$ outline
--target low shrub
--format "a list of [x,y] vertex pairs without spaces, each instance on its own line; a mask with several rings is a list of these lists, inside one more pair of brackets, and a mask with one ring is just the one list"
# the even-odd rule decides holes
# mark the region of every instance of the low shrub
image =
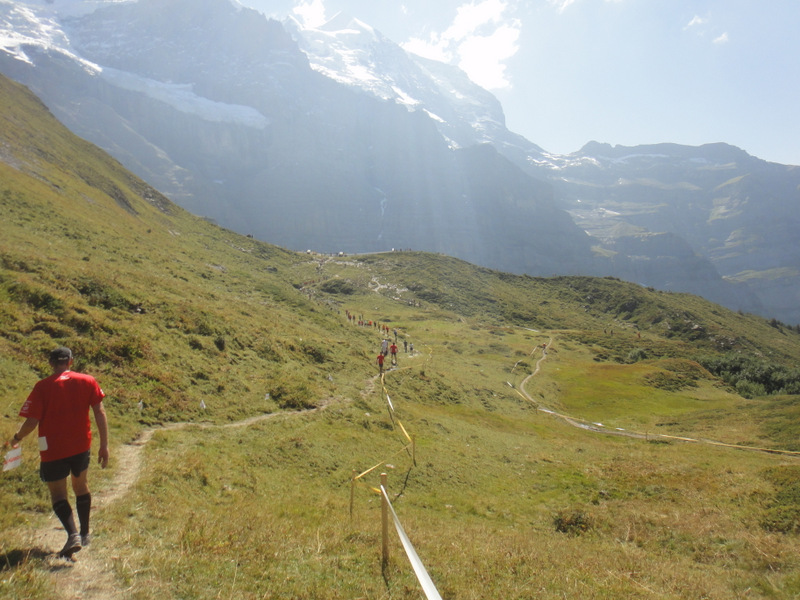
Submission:
[[592,529],[593,525],[590,516],[585,512],[579,509],[566,509],[558,512],[554,518],[554,524],[556,531],[571,535],[579,535],[587,532]]

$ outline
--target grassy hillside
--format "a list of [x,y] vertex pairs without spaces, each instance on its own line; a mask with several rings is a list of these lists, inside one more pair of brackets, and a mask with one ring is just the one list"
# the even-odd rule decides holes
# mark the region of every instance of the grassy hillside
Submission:
[[[389,493],[400,519],[443,598],[792,598],[800,594],[800,473],[796,386],[800,339],[796,330],[721,308],[696,297],[659,292],[611,279],[567,278],[536,279],[494,272],[443,256],[410,252],[348,257],[296,254],[217,227],[176,207],[95,148],[68,134],[26,90],[4,80],[0,82],[0,377],[0,432],[5,440],[16,430],[18,409],[35,381],[47,373],[46,354],[56,344],[70,345],[77,355],[75,369],[96,375],[103,386],[112,429],[112,468],[91,470],[94,495],[107,499],[94,514],[95,540],[73,566],[52,559],[36,532],[55,528],[33,444],[25,440],[23,466],[0,476],[0,595],[5,598],[70,598],[68,584],[81,587],[84,598],[421,598],[422,591],[395,535],[387,568],[381,570],[379,472],[387,472]],[[380,381],[375,362],[381,330],[351,322],[349,314],[399,330],[400,363]],[[111,492],[134,449],[142,453],[142,470],[117,497]]]

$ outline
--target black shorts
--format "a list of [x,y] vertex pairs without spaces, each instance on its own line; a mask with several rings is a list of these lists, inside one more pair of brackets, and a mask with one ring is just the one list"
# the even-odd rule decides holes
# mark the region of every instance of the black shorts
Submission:
[[88,450],[82,453],[69,457],[52,461],[41,462],[40,467],[40,477],[43,482],[52,482],[64,479],[71,473],[73,476],[77,477],[90,466],[90,451]]

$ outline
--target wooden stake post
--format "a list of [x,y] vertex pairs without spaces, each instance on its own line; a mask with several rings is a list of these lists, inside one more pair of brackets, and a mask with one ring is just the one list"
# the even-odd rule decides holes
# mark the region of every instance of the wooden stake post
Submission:
[[352,524],[353,513],[354,499],[354,492],[356,480],[357,473],[354,468],[352,471],[351,483],[350,498],[350,519]]

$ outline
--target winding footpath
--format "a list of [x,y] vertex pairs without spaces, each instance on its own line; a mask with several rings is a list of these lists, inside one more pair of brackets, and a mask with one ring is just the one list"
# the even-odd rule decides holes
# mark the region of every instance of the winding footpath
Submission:
[[[112,481],[101,490],[93,491],[93,512],[119,500],[127,494],[138,479],[143,467],[143,451],[156,432],[172,431],[189,427],[201,429],[221,429],[245,427],[263,421],[280,417],[288,417],[322,411],[330,405],[329,399],[313,409],[262,414],[232,423],[216,424],[181,422],[145,430],[133,442],[118,447],[112,456],[115,472]],[[121,590],[114,575],[113,562],[121,557],[106,555],[103,551],[96,552],[93,545],[76,554],[74,562],[52,556],[47,559],[55,580],[56,588],[60,598],[87,600],[111,600],[124,597],[126,590]],[[64,531],[55,517],[51,515],[50,524],[46,529],[32,530],[31,546],[35,548],[57,548],[64,544]]]
[[[260,422],[280,417],[289,417],[323,411],[331,404],[329,399],[313,409],[262,414],[233,423],[217,424],[182,422],[145,430],[133,442],[118,447],[112,457],[115,471],[113,479],[104,489],[93,492],[93,512],[119,500],[127,494],[138,479],[143,467],[143,450],[157,432],[165,432],[192,427],[200,429],[220,429],[245,427]],[[114,575],[113,562],[121,557],[107,555],[91,546],[76,555],[75,562],[53,557],[48,559],[60,598],[88,600],[112,600],[124,598],[127,590],[121,589]],[[515,391],[532,404],[536,410],[556,417],[573,426],[591,432],[646,440],[655,439],[665,439],[706,444],[744,450],[799,456],[800,452],[768,449],[722,443],[711,440],[697,439],[661,434],[647,434],[619,429],[609,429],[599,423],[591,423],[541,406],[525,389],[530,380],[539,374],[542,364],[548,357],[547,349],[553,342],[552,336],[536,362],[533,372],[524,378]],[[33,548],[57,548],[63,544],[64,530],[52,515],[49,526],[43,529],[32,529],[30,543]],[[368,379],[361,396],[367,396],[373,394],[379,375]],[[529,356],[534,356],[540,346],[536,346]]]
[[[541,364],[547,357],[546,348],[541,358],[536,362],[534,371],[520,383],[518,393],[535,406],[536,410],[557,417],[570,425],[588,431],[608,435],[613,435],[645,440],[671,440],[710,445],[735,449],[793,456],[800,456],[800,452],[796,451],[772,449],[732,444],[706,439],[700,439],[662,434],[641,433],[618,428],[610,429],[599,423],[593,423],[548,409],[543,407],[526,392],[525,387],[528,382],[540,372]],[[547,344],[548,349],[553,342],[552,336]],[[537,346],[531,354],[531,356],[536,352]]]

